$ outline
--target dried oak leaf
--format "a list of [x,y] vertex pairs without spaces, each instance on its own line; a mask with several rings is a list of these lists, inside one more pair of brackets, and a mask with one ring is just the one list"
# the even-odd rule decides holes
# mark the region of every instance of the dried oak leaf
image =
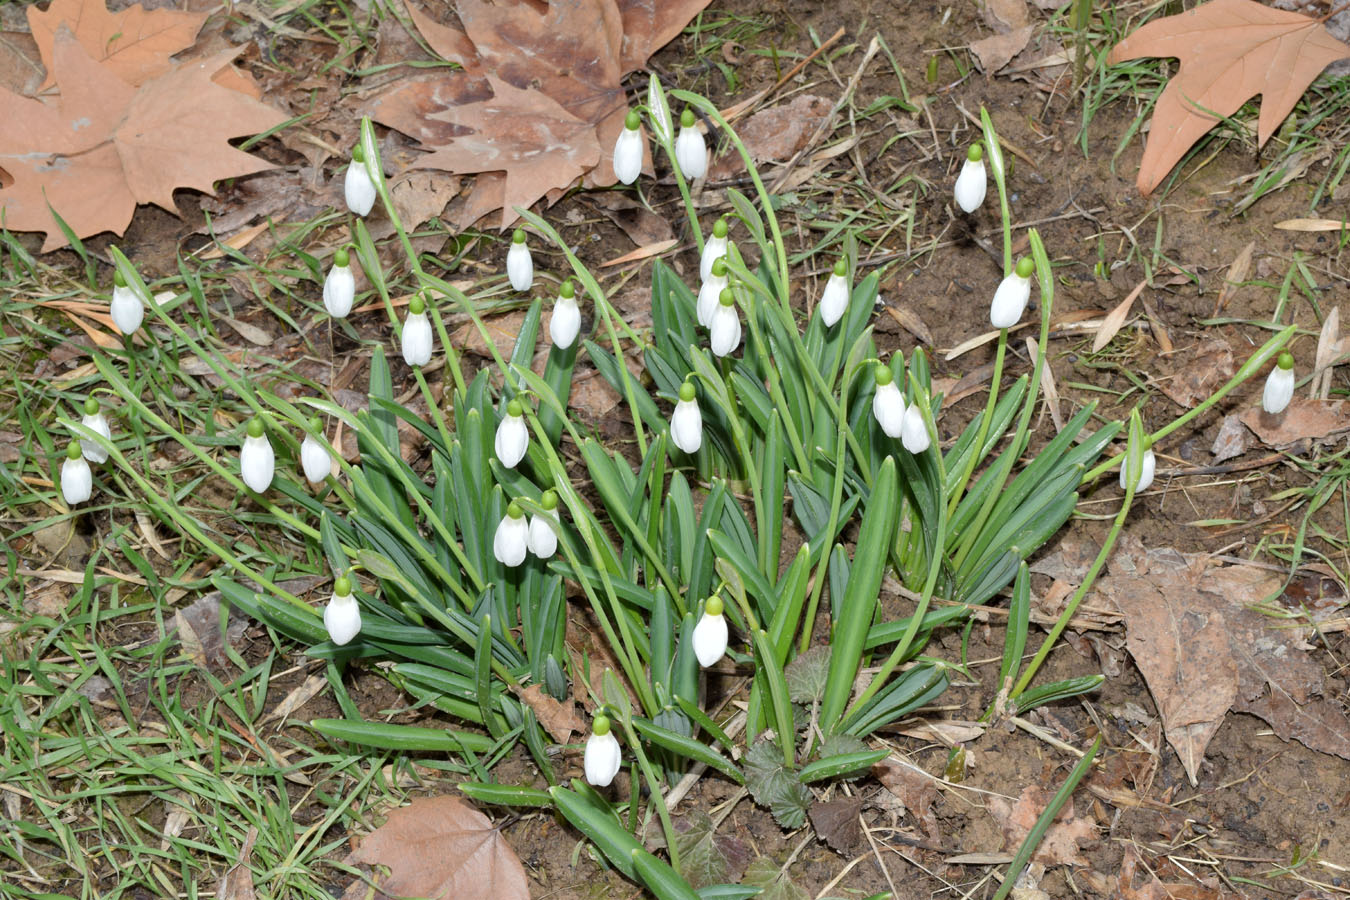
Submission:
[[443,900],[528,900],[528,880],[518,857],[487,817],[456,797],[444,796],[415,800],[407,806],[392,811],[384,824],[367,836],[351,856],[351,861],[389,868],[389,877],[380,882],[376,898],[420,897]]
[[57,32],[65,24],[91,58],[124,81],[135,87],[172,69],[170,57],[192,45],[209,13],[166,9],[146,10],[139,3],[118,12],[111,12],[104,5],[104,0],[53,0],[45,11],[32,4],[27,10],[28,22],[47,73],[44,89],[54,83],[55,58],[53,50]]
[[1215,0],[1184,12],[1149,22],[1114,47],[1106,60],[1110,65],[1141,57],[1176,57],[1181,66],[1158,98],[1137,180],[1139,191],[1148,195],[1199,138],[1257,94],[1263,95],[1258,124],[1258,146],[1264,145],[1322,69],[1338,59],[1350,57],[1350,47],[1334,38],[1318,20],[1268,7],[1251,0]]
[[53,68],[61,97],[48,103],[0,90],[0,120],[9,124],[0,131],[0,165],[15,181],[0,192],[0,211],[10,229],[45,232],[44,253],[68,243],[51,213],[53,208],[80,238],[110,230],[120,235],[128,225],[138,203],[153,203],[176,215],[174,188],[192,188],[212,194],[215,180],[256,173],[272,165],[231,146],[227,139],[259,133],[282,123],[286,116],[265,104],[215,83],[211,78],[239,54],[237,48],[179,66],[136,87],[95,61],[67,29],[61,28],[54,41]]
[[[1087,866],[1088,862],[1081,854],[1079,842],[1097,840],[1096,828],[1092,821],[1075,817],[1072,798],[1052,821],[1032,859],[1046,866],[1055,865]],[[998,822],[1005,836],[1005,848],[1015,848],[1021,845],[1052,798],[1053,792],[1043,786],[1033,784],[1024,789],[1015,804],[1000,796],[992,796],[987,803],[989,811]]]

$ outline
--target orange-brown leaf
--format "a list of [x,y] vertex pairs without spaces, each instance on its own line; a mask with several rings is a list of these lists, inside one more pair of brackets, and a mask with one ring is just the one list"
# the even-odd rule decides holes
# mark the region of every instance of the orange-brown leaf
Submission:
[[165,73],[172,67],[170,57],[192,45],[208,13],[162,9],[148,10],[137,4],[115,13],[105,8],[103,0],[53,0],[45,11],[32,4],[27,11],[29,25],[48,75],[44,87],[50,87],[55,81],[53,47],[57,32],[64,24],[94,61],[104,63],[107,70],[134,87]]
[[1107,62],[1113,64],[1141,57],[1177,57],[1181,66],[1158,98],[1137,181],[1141,193],[1150,193],[1199,138],[1257,94],[1263,95],[1258,123],[1258,144],[1264,145],[1322,69],[1338,59],[1350,57],[1350,47],[1334,38],[1318,20],[1261,5],[1253,0],[1216,0],[1184,12],[1147,23],[1113,48]]

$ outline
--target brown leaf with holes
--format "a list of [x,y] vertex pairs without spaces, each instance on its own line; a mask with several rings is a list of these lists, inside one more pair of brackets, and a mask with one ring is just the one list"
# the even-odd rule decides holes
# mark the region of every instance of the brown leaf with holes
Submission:
[[1253,0],[1214,0],[1192,9],[1146,23],[1114,47],[1107,58],[1108,65],[1142,57],[1174,57],[1180,60],[1179,71],[1168,83],[1157,101],[1137,180],[1138,189],[1146,195],[1156,188],[1198,139],[1256,95],[1262,96],[1258,127],[1258,147],[1265,144],[1323,68],[1337,60],[1350,56],[1350,47],[1334,38],[1318,20],[1265,6]]
[[93,61],[103,64],[106,71],[136,87],[173,69],[172,56],[192,46],[209,13],[165,9],[146,10],[139,3],[114,13],[107,9],[103,0],[53,0],[44,11],[35,4],[27,9],[28,22],[47,73],[44,89],[55,83],[54,45],[57,33],[64,24]]
[[[1080,843],[1096,841],[1098,836],[1095,825],[1090,821],[1076,817],[1071,798],[1060,811],[1046,832],[1032,859],[1046,866],[1055,865],[1087,866],[1088,862],[1081,854]],[[1021,845],[1041,814],[1048,807],[1054,792],[1038,784],[1025,787],[1015,804],[1000,796],[989,797],[987,808],[1003,830],[1005,849],[1014,850]]]

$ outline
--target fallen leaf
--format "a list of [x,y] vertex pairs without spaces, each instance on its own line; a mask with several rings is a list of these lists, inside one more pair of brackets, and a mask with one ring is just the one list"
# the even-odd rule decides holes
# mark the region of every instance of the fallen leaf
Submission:
[[1117,886],[1120,900],[1172,900],[1160,879],[1145,867],[1142,872],[1142,879],[1136,887],[1136,874],[1140,866],[1141,861],[1133,846],[1127,843],[1117,879]]
[[939,796],[936,779],[916,767],[888,757],[872,766],[872,773],[891,795],[898,799],[929,836],[936,839],[938,833],[936,815],[932,808]]
[[884,307],[888,314],[902,327],[909,332],[922,343],[930,347],[935,346],[931,331],[923,320],[916,312],[905,305],[896,305],[886,302]]
[[[791,102],[758,111],[737,128],[737,133],[755,163],[786,162],[804,147],[815,131],[830,113],[833,105],[825,98],[809,94],[798,94]],[[745,171],[745,163],[739,152],[733,147],[711,164],[707,176],[708,181],[713,182],[731,178]]]
[[984,5],[983,16],[987,24],[999,31],[1006,31],[1024,27],[1030,23],[1025,0],[989,0]]
[[675,236],[669,220],[664,216],[656,214],[644,205],[619,192],[606,192],[593,195],[590,199],[599,212],[617,225],[638,248],[669,241]]
[[742,884],[762,888],[756,896],[759,900],[807,900],[811,896],[793,881],[786,866],[782,866],[769,856],[760,856],[748,867],[742,879]]
[[1216,464],[1245,453],[1247,449],[1247,430],[1243,427],[1240,417],[1236,414],[1225,416],[1211,449]]
[[272,719],[284,720],[318,694],[327,684],[327,677],[320,675],[309,675],[302,684],[294,689],[271,710],[264,715],[260,721],[265,722]]
[[654,244],[639,247],[633,251],[600,263],[598,267],[603,268],[626,264],[659,255],[672,249],[680,243],[675,237],[671,239]]
[[365,837],[350,858],[353,862],[389,867],[390,875],[379,883],[379,897],[410,896],[450,900],[529,900],[528,882],[519,859],[487,817],[454,796],[414,799],[408,806],[391,811],[385,823]]
[[1260,405],[1252,406],[1240,415],[1241,421],[1266,445],[1273,448],[1285,447],[1303,440],[1317,440],[1350,431],[1350,412],[1344,400],[1326,401],[1295,397],[1283,412],[1277,415],[1267,414]]
[[1145,280],[1139,283],[1121,302],[1106,315],[1097,331],[1092,347],[1092,353],[1098,352],[1107,345],[1123,325],[1135,300],[1149,283]]
[[449,203],[460,191],[462,179],[425,171],[413,171],[393,184],[390,190],[391,198],[402,222],[407,228],[414,228],[440,215]]
[[252,851],[258,835],[257,827],[250,827],[240,850],[238,862],[221,877],[216,889],[216,900],[255,900],[256,895],[251,870],[249,866]]
[[[1081,854],[1079,841],[1096,841],[1097,835],[1096,826],[1090,821],[1076,817],[1072,797],[1060,811],[1046,832],[1033,856],[1033,860],[1047,866],[1056,865],[1086,866],[1088,862]],[[986,807],[1004,832],[1004,849],[1014,849],[1020,846],[1041,814],[1048,806],[1054,794],[1050,789],[1034,783],[1024,789],[1015,804],[1000,796],[990,796]]]
[[1238,254],[1229,268],[1224,285],[1216,301],[1213,315],[1218,316],[1232,298],[1234,292],[1246,279],[1249,271],[1255,246],[1255,241],[1249,241]]
[[570,699],[564,702],[547,695],[539,684],[532,684],[525,688],[513,687],[513,692],[533,710],[538,720],[554,739],[557,744],[568,744],[573,733],[580,734],[586,732],[586,724],[576,712],[575,703]]
[[1330,369],[1337,361],[1342,352],[1342,344],[1339,334],[1339,305],[1324,318],[1316,349],[1313,372],[1309,387],[1309,396],[1326,401],[1329,397],[1331,382]]
[[1193,144],[1223,118],[1233,115],[1252,96],[1263,95],[1258,123],[1258,147],[1263,146],[1293,108],[1314,78],[1330,63],[1350,55],[1350,47],[1334,38],[1317,19],[1270,8],[1252,0],[1215,0],[1192,9],[1146,23],[1112,49],[1106,61],[1111,65],[1142,57],[1176,57],[1181,65],[1158,98],[1137,180],[1138,189],[1145,195],[1157,187]]
[[862,839],[860,815],[863,802],[861,797],[855,795],[851,797],[841,797],[835,800],[814,802],[809,811],[810,822],[818,837],[831,848],[846,858],[851,858]]
[[1003,34],[998,34],[974,41],[969,45],[977,60],[982,71],[988,74],[993,74],[1005,66],[1026,47],[1035,29],[1035,25],[1027,25]]
[[1279,222],[1274,225],[1275,229],[1307,232],[1334,231],[1340,231],[1347,228],[1346,220],[1295,218]]
[[173,66],[171,59],[173,55],[192,46],[209,13],[165,9],[146,10],[139,3],[114,13],[107,9],[102,0],[53,0],[44,12],[34,4],[27,8],[28,22],[47,73],[44,89],[55,83],[54,71],[57,67],[53,48],[57,33],[64,24],[93,61],[102,64],[105,71],[134,86],[138,86],[169,71]]
[[1176,354],[1171,358],[1179,366],[1172,375],[1158,379],[1158,386],[1161,391],[1183,408],[1190,409],[1213,394],[1215,390],[1229,379],[1234,371],[1234,360],[1231,347],[1223,340],[1213,340],[1188,352]]

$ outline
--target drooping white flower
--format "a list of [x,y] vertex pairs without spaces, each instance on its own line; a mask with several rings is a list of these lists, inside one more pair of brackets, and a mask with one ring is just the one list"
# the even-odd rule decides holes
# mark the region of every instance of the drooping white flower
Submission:
[[688,454],[697,453],[701,446],[702,438],[702,423],[701,414],[696,398],[696,390],[693,382],[685,381],[679,389],[679,399],[671,418],[670,429],[671,440],[679,449]]
[[892,439],[901,437],[906,409],[906,403],[889,367],[878,363],[875,374],[876,386],[872,409],[874,417],[886,435]]
[[344,183],[344,193],[346,205],[352,213],[362,217],[368,215],[373,207],[377,194],[362,148],[359,144],[353,148],[351,162],[346,171]]
[[700,277],[704,282],[710,277],[715,261],[727,255],[728,245],[728,227],[725,218],[719,218],[714,224],[712,235],[705,243],[700,262]]
[[63,498],[68,506],[88,501],[92,493],[92,474],[89,464],[82,456],[79,441],[72,441],[68,447],[66,457],[61,470],[61,487]]
[[335,318],[344,318],[349,314],[353,304],[355,292],[355,279],[350,267],[350,258],[347,249],[340,249],[334,255],[333,264],[326,276],[323,289],[323,301],[328,314]]
[[701,666],[707,668],[718,662],[725,653],[728,641],[728,627],[723,614],[723,602],[720,597],[714,596],[708,600],[704,613],[696,625],[692,634],[692,641],[694,652]]
[[846,260],[840,259],[836,263],[824,290],[819,304],[822,321],[826,327],[833,327],[840,319],[846,310],[850,297],[850,287],[848,281]]
[[587,782],[596,787],[609,786],[622,767],[622,752],[619,742],[612,732],[610,720],[604,715],[595,717],[592,732],[587,741],[584,754],[584,769]]
[[709,327],[711,323],[713,314],[719,304],[721,293],[728,285],[727,267],[725,258],[718,258],[711,267],[710,275],[702,281],[696,304],[696,313],[699,325]]
[[703,136],[697,129],[693,112],[686,108],[682,113],[679,133],[675,145],[676,161],[680,171],[686,179],[691,180],[699,178],[706,174],[708,152]]
[[432,354],[433,342],[432,326],[426,313],[426,305],[421,295],[413,296],[409,304],[409,312],[403,323],[401,342],[402,353],[406,363],[410,366],[423,366],[429,362]]
[[554,345],[560,349],[568,349],[575,341],[581,328],[581,314],[575,298],[575,289],[570,279],[563,282],[560,288],[549,323],[550,337]]
[[741,325],[732,288],[728,287],[721,291],[718,305],[712,315],[710,326],[710,349],[716,357],[725,357],[736,349],[741,339]]
[[1269,374],[1264,387],[1262,405],[1265,412],[1272,415],[1278,415],[1286,409],[1292,398],[1295,385],[1294,363],[1292,355],[1286,350],[1279,354],[1276,365]]
[[1003,329],[1012,327],[1020,321],[1029,300],[1031,287],[1030,277],[1035,267],[1031,259],[1024,257],[1017,262],[1014,271],[1000,282],[991,304],[990,317],[991,324],[996,328]]
[[904,448],[912,454],[918,455],[927,450],[930,445],[930,439],[923,415],[917,402],[907,407],[902,421],[901,432],[901,438]]
[[954,194],[958,206],[966,213],[972,213],[980,207],[984,201],[987,190],[987,177],[982,148],[978,143],[970,147],[965,161],[955,183]]
[[640,118],[636,112],[630,110],[625,121],[625,125],[616,142],[613,158],[613,166],[617,179],[624,184],[632,184],[640,174],[643,162],[644,146],[640,128]]
[[[1154,451],[1150,447],[1144,451],[1141,463],[1140,478],[1135,490],[1136,494],[1141,493],[1150,487],[1154,479],[1156,463]],[[1119,481],[1122,490],[1126,489],[1128,463],[1127,458],[1122,457]]]
[[274,474],[275,464],[275,453],[266,435],[262,417],[256,416],[249,421],[240,459],[241,477],[248,487],[259,494],[265,492],[270,485]]
[[513,233],[512,242],[507,255],[506,265],[508,278],[513,289],[519,292],[526,292],[532,288],[534,272],[532,257],[526,241],[526,236],[523,230],[517,228]]
[[331,641],[339,646],[346,645],[360,632],[362,623],[359,606],[352,593],[350,579],[346,576],[339,576],[334,583],[334,591],[324,611],[324,624]]
[[113,293],[110,305],[110,314],[116,327],[124,335],[131,335],[141,326],[144,315],[144,304],[138,292],[128,285],[121,271],[115,271]]
[[648,87],[647,108],[653,131],[658,140],[664,145],[669,146],[673,133],[671,114],[659,79],[655,74],[649,78]]
[[533,515],[530,520],[527,543],[529,551],[541,559],[550,559],[557,550],[557,535],[554,529],[557,523],[556,511],[558,504],[558,494],[552,490],[547,490],[541,495],[540,504],[546,512]]
[[308,421],[309,430],[305,435],[301,445],[301,464],[306,479],[312,484],[322,484],[332,471],[333,458],[324,443],[318,439],[317,435],[322,434],[322,423],[318,416],[313,416]]
[[523,408],[518,400],[514,399],[507,403],[506,415],[499,424],[495,434],[494,446],[497,457],[503,466],[509,469],[514,469],[524,457],[529,444],[529,430],[523,418]]
[[513,501],[509,505],[495,532],[493,547],[495,558],[506,567],[516,567],[523,563],[528,549],[529,525],[521,507]]
[[[85,402],[83,409],[82,425],[100,434],[106,439],[111,440],[111,433],[109,424],[106,418],[102,413],[97,399],[90,397]],[[84,458],[90,462],[97,464],[105,462],[108,457],[108,452],[92,440],[86,439],[81,439],[80,444]]]

